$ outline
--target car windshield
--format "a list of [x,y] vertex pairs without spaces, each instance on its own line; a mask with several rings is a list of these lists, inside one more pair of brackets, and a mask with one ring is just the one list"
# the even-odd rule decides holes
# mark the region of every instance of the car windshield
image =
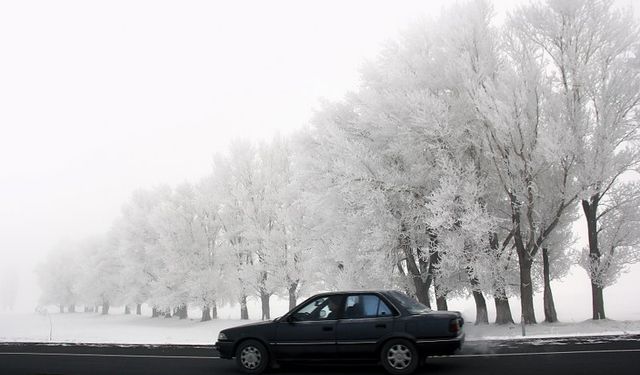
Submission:
[[412,314],[417,314],[425,312],[431,311],[431,309],[414,299],[403,293],[396,291],[389,293],[408,311]]

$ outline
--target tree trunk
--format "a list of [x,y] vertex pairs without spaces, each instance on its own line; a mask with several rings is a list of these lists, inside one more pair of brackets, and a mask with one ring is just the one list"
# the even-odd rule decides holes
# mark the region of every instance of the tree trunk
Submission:
[[172,311],[170,307],[167,307],[164,311],[163,315],[164,315],[165,318],[171,318],[172,316]]
[[488,324],[488,313],[485,299],[483,295],[480,291],[472,291],[476,307],[476,318],[475,325],[484,324]]
[[183,320],[188,318],[188,305],[186,304],[181,304],[176,310],[176,314],[173,314],[178,316],[180,320]]
[[211,304],[211,315],[212,319],[218,319],[218,312],[217,307],[217,303],[214,299]]
[[[479,282],[477,278],[473,276],[469,275],[470,279],[470,283],[472,287],[472,292],[476,308],[476,316],[475,325],[484,324],[488,324],[488,313],[487,308],[486,301],[482,293],[479,289]],[[471,273],[471,271],[468,272]]]
[[436,302],[437,310],[441,311],[445,311],[448,310],[448,307],[446,298],[446,294],[442,293],[438,284],[435,280],[434,282],[434,289],[436,297]]
[[102,315],[107,315],[109,312],[110,306],[108,302],[103,302],[102,307]]
[[512,316],[508,299],[506,296],[494,296],[495,305],[496,309],[496,324],[502,325],[505,324],[515,324]]
[[76,305],[72,304],[68,306],[68,312],[70,313],[74,313],[76,312],[75,307],[75,306]]
[[260,294],[261,303],[262,311],[262,320],[270,320],[270,298],[271,294],[264,292],[266,291],[261,291]]
[[533,263],[524,256],[518,256],[520,268],[520,293],[522,317],[525,324],[536,324],[535,314],[533,300],[533,286],[531,276],[531,264]]
[[[496,309],[496,324],[502,325],[505,324],[514,324],[514,323],[507,295],[504,287],[505,283],[504,277],[498,273],[498,279],[495,286],[494,297],[494,301]],[[497,233],[491,231],[490,236],[490,243],[491,249],[495,252],[497,259],[495,260],[499,262],[500,256],[498,252],[500,246]]]
[[408,272],[413,282],[415,289],[415,295],[419,302],[420,302],[428,307],[431,307],[429,296],[429,286],[422,277],[421,270],[419,269],[412,251],[409,245],[408,240],[404,234],[399,237],[399,245],[402,249],[405,256]]
[[543,294],[544,307],[545,321],[551,323],[557,322],[558,321],[552,292],[550,282],[550,271],[548,255],[548,250],[545,246],[543,249],[542,247],[543,265],[544,287],[544,296]]
[[210,321],[211,319],[210,309],[209,306],[203,306],[202,309],[202,313],[201,322]]
[[436,283],[436,267],[440,262],[441,259],[439,251],[432,251],[438,245],[438,237],[430,230],[426,230],[429,237],[430,247],[431,248],[429,258],[428,265],[423,259],[420,248],[417,248],[422,273],[426,270],[427,273],[425,283],[427,291],[428,291],[432,283],[434,284],[434,293],[436,297],[436,305],[439,310],[447,310],[446,296],[438,297],[439,293],[439,287]]
[[152,318],[159,317],[161,314],[160,310],[156,307],[154,307],[156,306],[152,307]]
[[136,309],[136,315],[142,315],[141,306],[141,304],[137,304]]
[[60,313],[64,313],[64,306],[65,305],[61,304],[59,306],[59,311]]
[[[437,251],[431,253],[429,265],[428,278],[432,280],[434,287],[434,293],[436,298],[436,302],[437,310],[442,311],[448,310],[446,295],[441,289],[435,274],[436,270],[436,266],[440,261],[440,255]],[[431,281],[428,282],[431,283]]]
[[289,303],[289,310],[292,310],[297,304],[297,290],[298,282],[294,282],[292,283],[291,283],[288,289]]
[[247,304],[247,296],[242,294],[240,303],[241,319],[244,320],[248,320],[249,318],[249,316]]
[[125,305],[125,309],[124,313],[125,315],[129,315],[131,314],[131,310],[129,306],[127,305]]
[[[590,269],[595,265],[599,265],[601,256],[598,243],[597,220],[597,212],[600,196],[596,194],[589,199],[589,201],[583,200],[581,201],[587,224],[589,245],[589,251]],[[589,272],[590,274],[592,290],[592,316],[593,320],[597,320],[606,319],[604,307],[604,303],[602,286],[599,284],[598,280],[594,280],[594,276],[592,272]]]
[[596,284],[592,283],[592,299],[593,305],[592,303],[593,313],[593,320],[599,320],[606,319],[604,308],[603,292],[603,288],[602,288]]
[[437,296],[436,298],[437,310],[442,311],[446,311],[448,310],[448,306],[446,298],[446,296]]

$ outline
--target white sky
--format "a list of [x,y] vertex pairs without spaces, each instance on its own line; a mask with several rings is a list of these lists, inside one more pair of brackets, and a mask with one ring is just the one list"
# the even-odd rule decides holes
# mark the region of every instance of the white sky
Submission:
[[[60,239],[77,239],[106,231],[133,190],[163,183],[175,184],[186,180],[195,181],[208,173],[214,152],[224,151],[230,139],[241,136],[259,139],[298,128],[307,121],[320,98],[338,99],[357,86],[359,68],[365,58],[373,58],[385,40],[394,38],[406,24],[421,16],[436,16],[447,1],[332,1],[35,1],[0,1],[0,270],[19,270],[22,275],[19,308],[31,310],[38,296],[31,270]],[[521,1],[493,1],[498,14]]]

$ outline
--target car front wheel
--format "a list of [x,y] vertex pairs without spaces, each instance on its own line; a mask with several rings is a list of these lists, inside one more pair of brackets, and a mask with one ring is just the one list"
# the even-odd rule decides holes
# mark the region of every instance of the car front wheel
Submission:
[[386,371],[394,375],[405,375],[413,373],[418,366],[420,359],[415,345],[408,340],[404,339],[393,339],[384,344],[381,353],[381,361]]
[[256,340],[248,340],[241,343],[236,350],[236,362],[240,369],[249,374],[259,374],[265,371],[269,363],[268,352],[263,344]]

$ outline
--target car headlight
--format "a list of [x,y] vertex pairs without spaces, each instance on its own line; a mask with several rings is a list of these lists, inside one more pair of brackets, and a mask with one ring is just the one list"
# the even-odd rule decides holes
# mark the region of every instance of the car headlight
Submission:
[[218,337],[218,341],[223,341],[228,340],[228,338],[226,334],[222,332],[220,332]]

